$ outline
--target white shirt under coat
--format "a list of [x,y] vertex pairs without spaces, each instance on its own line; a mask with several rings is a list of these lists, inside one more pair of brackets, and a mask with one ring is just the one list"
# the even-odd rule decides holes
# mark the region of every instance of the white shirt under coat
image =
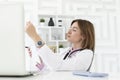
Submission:
[[70,56],[72,57],[67,57],[64,61],[63,59],[66,54],[68,51],[69,50],[64,51],[62,54],[56,53],[58,54],[53,53],[51,49],[46,45],[42,46],[41,48],[37,49],[38,51],[38,55],[41,56],[42,59],[47,65],[48,66],[53,70],[77,70],[86,71],[89,67],[91,63],[93,55],[93,51],[88,49],[80,50],[82,51],[78,51],[74,54]]

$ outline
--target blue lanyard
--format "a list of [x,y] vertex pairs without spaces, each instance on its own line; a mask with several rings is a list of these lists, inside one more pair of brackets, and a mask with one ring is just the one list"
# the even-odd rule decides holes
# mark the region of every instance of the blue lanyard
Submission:
[[64,60],[72,54],[78,51],[84,50],[82,49],[75,49],[77,50],[73,50],[72,53],[70,49],[66,54],[63,59]]

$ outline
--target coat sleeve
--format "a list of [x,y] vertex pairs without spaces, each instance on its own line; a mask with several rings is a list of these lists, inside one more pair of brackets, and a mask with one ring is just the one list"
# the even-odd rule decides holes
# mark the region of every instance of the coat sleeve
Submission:
[[39,49],[37,49],[38,51],[39,56],[40,55],[42,59],[49,68],[53,70],[56,70],[62,60],[62,56],[59,55],[55,53],[46,45],[45,45]]

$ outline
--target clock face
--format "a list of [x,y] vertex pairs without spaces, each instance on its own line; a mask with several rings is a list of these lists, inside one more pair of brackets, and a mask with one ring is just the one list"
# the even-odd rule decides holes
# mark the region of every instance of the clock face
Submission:
[[38,41],[38,45],[42,45],[42,42],[40,41]]

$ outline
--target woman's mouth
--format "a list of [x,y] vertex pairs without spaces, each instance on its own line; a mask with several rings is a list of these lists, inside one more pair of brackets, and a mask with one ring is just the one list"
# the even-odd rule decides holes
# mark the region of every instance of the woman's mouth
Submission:
[[70,37],[70,35],[67,35],[67,37]]

